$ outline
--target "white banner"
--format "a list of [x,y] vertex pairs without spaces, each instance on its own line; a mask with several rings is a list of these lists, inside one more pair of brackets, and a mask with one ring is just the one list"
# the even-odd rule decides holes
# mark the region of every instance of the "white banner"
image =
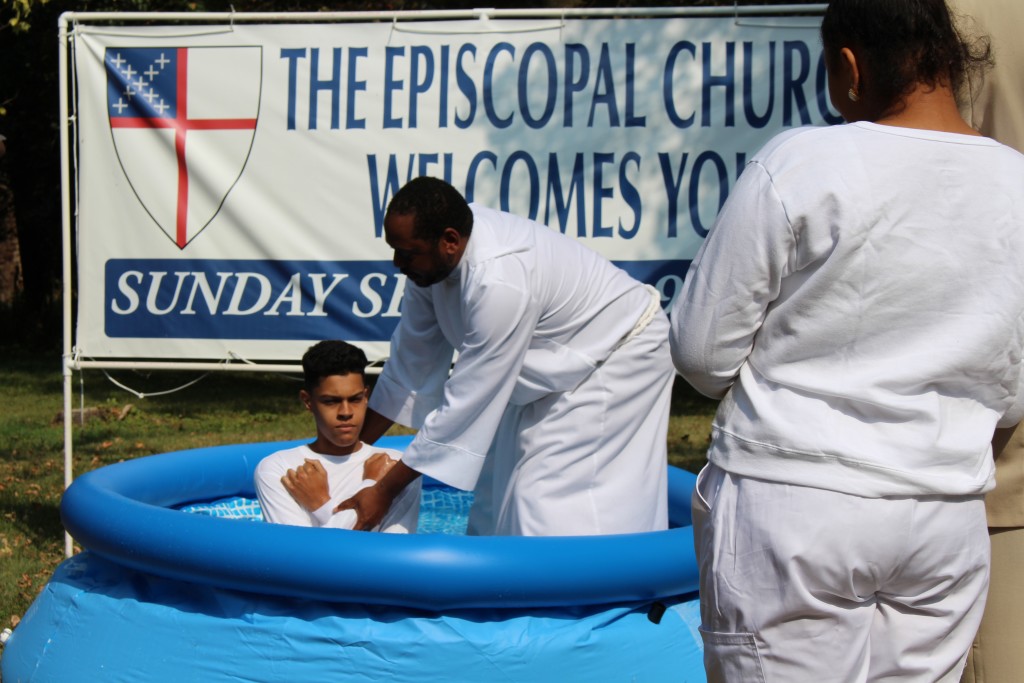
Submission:
[[829,106],[816,19],[778,18],[747,21],[731,18],[480,20],[430,22],[101,27],[76,23],[74,32],[79,156],[77,349],[88,358],[296,360],[313,341],[337,337],[361,344],[372,358],[385,357],[406,285],[382,236],[382,215],[393,192],[414,176],[431,175],[447,179],[471,200],[531,217],[584,242],[637,277],[660,287],[667,307],[744,162],[772,135],[787,126],[835,124],[840,118]]

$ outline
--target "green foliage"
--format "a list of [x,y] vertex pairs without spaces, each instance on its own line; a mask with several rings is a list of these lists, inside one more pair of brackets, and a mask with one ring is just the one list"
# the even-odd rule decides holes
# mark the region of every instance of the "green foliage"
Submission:
[[40,5],[49,2],[49,0],[0,0],[0,8],[4,12],[0,16],[11,15],[6,20],[6,24],[16,32],[27,32],[31,27],[27,20],[34,6]]

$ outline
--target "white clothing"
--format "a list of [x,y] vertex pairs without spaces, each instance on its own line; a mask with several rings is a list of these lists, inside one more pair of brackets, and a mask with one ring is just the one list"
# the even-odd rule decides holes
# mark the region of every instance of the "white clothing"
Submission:
[[[427,288],[406,288],[401,321],[391,341],[391,354],[370,398],[370,407],[388,418],[420,430],[404,455],[411,468],[463,490],[478,488],[470,529],[479,533],[549,535],[636,532],[667,528],[666,433],[672,374],[667,345],[667,322],[659,307],[646,326],[636,324],[649,310],[650,296],[644,286],[583,245],[532,221],[473,205],[474,229],[458,266],[447,279]],[[455,350],[459,356],[449,378],[448,372]]]
[[800,129],[779,135],[756,155],[737,183],[687,277],[672,319],[673,360],[684,377],[704,393],[724,397],[714,421],[709,469],[702,475],[694,503],[706,665],[712,681],[747,681],[752,665],[762,680],[955,681],[980,618],[989,574],[982,493],[992,486],[991,436],[995,427],[1014,424],[1024,413],[1020,366],[1024,335],[1024,275],[1015,258],[1024,248],[1024,156],[987,138],[861,123],[822,129]]
[[[306,445],[275,452],[262,460],[255,469],[255,486],[264,519],[268,522],[298,526],[352,529],[356,521],[355,511],[347,510],[334,514],[334,507],[374,481],[363,479],[363,467],[366,460],[376,453],[384,453],[394,459],[401,459],[402,452],[361,444],[361,449],[347,456],[335,456],[316,453]],[[319,460],[327,474],[330,500],[314,512],[309,512],[297,503],[280,481],[287,471],[303,465],[306,459]],[[389,533],[415,533],[417,527],[420,501],[421,483],[417,480],[406,488],[395,500],[389,512],[374,530]]]
[[956,683],[981,618],[987,585],[989,552],[983,497],[866,498],[815,488],[780,484],[727,473],[711,464],[701,473],[693,500],[694,535],[701,566],[701,628],[708,682],[849,683],[892,681],[911,683]]
[[672,373],[667,349],[668,324],[663,314],[651,323],[644,335],[615,353],[574,391],[553,393],[524,406],[508,405],[477,483],[467,531],[468,535],[583,535],[627,533],[667,528],[667,498],[658,494],[666,489],[666,443]]
[[1024,271],[1018,263],[1024,248],[1024,156],[987,138],[861,123],[826,128],[800,129],[780,134],[755,156],[743,173],[695,261],[672,313],[673,359],[679,372],[702,393],[723,399],[714,422],[709,461],[735,474],[867,496],[974,495],[992,488],[993,470],[990,442],[994,427],[1014,425],[1024,414],[1021,355],[1024,344]]

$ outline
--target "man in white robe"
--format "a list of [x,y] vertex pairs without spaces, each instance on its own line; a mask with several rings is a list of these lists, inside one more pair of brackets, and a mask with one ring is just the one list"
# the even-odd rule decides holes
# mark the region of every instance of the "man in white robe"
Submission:
[[[640,532],[667,529],[666,436],[673,370],[667,345],[668,323],[658,295],[582,244],[532,221],[467,203],[452,186],[434,178],[417,178],[397,192],[384,219],[385,238],[395,252],[394,263],[414,285],[405,290],[401,320],[391,342],[391,354],[373,392],[363,437],[372,442],[396,421],[420,430],[402,459],[381,481],[340,504],[337,509],[356,509],[360,519],[356,529],[373,527],[405,485],[424,473],[457,488],[476,491],[469,526],[470,534],[521,535],[583,535]],[[448,376],[455,351],[459,356]]]

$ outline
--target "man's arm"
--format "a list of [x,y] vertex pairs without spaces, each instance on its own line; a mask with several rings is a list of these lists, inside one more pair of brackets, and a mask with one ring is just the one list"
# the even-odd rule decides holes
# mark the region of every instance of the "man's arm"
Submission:
[[370,530],[380,524],[397,496],[411,483],[421,475],[399,459],[391,468],[383,478],[374,485],[361,490],[350,498],[338,504],[334,509],[335,513],[345,510],[354,510],[357,515],[357,521],[353,528],[355,530]]
[[494,264],[487,272],[476,272],[467,287],[475,292],[459,305],[466,332],[458,350],[459,356],[444,387],[441,404],[425,418],[413,442],[403,455],[403,463],[461,490],[472,490],[475,486],[489,447],[493,440],[522,371],[542,309],[531,297],[527,266],[512,259],[495,259],[509,263]]
[[395,422],[387,418],[371,408],[368,408],[366,414],[360,434],[360,437],[363,442],[371,445],[384,435]]

